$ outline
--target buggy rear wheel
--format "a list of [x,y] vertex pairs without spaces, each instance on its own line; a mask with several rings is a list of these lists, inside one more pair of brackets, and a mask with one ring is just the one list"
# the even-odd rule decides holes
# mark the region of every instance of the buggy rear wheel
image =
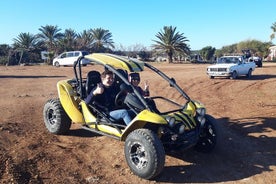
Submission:
[[69,130],[71,125],[71,121],[70,119],[62,107],[60,102],[59,99],[49,99],[44,106],[43,113],[44,121],[45,125],[49,132],[53,133],[54,134],[65,134]]
[[164,148],[160,140],[157,135],[150,130],[146,129],[137,129],[130,133],[127,138],[125,144],[125,154],[126,160],[132,172],[142,178],[147,179],[151,179],[158,175],[163,169],[165,162],[165,153]]

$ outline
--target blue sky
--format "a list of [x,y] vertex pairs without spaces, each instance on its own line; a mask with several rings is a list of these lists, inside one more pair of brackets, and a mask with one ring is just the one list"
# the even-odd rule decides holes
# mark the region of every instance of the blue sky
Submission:
[[125,48],[131,47],[137,44],[148,47],[154,43],[156,33],[162,30],[164,26],[173,26],[189,40],[188,44],[192,50],[200,49],[206,46],[211,46],[219,49],[223,46],[230,45],[242,41],[254,39],[261,41],[269,41],[270,34],[272,33],[271,26],[276,20],[276,0],[69,0],[65,1],[61,0],[1,0],[0,3],[0,44],[12,44],[14,39],[21,33],[27,33],[38,34],[40,26],[51,25],[56,25],[63,30],[70,28],[73,29],[78,33],[91,28],[102,28],[111,31],[116,48],[121,45]]

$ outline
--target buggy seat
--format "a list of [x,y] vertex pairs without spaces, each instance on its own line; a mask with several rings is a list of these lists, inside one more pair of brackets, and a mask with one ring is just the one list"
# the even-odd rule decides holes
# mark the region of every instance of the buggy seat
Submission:
[[90,93],[92,89],[96,87],[98,83],[101,83],[101,74],[97,71],[96,71],[92,70],[94,71],[89,71],[87,74],[87,78],[85,86],[86,96]]

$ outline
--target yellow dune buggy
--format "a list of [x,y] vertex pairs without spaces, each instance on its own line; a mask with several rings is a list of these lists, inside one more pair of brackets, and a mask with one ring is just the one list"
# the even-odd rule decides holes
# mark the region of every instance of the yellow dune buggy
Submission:
[[[216,121],[213,117],[207,114],[204,105],[199,102],[192,100],[177,84],[174,78],[170,78],[154,66],[144,62],[131,58],[110,54],[95,53],[84,56],[84,58],[90,60],[92,70],[84,74],[81,64],[81,57],[74,65],[75,78],[57,82],[58,95],[59,99],[51,99],[46,102],[43,111],[44,122],[49,132],[56,134],[64,134],[68,132],[72,122],[80,124],[85,129],[103,135],[105,135],[125,142],[124,150],[127,163],[133,173],[142,178],[151,179],[160,174],[165,164],[165,154],[171,151],[175,151],[192,148],[202,152],[209,152],[213,150],[217,142]],[[98,104],[85,104],[85,98],[89,93],[101,80],[100,71],[94,69],[99,67],[103,70],[111,70],[114,74],[114,83],[118,90],[115,100],[115,104],[120,108],[126,108],[132,110],[135,115],[130,124],[126,126],[122,121],[113,119],[106,113],[102,109]],[[127,74],[132,72],[138,72],[142,75],[145,72],[152,72],[150,81],[159,85],[150,88],[151,97],[143,97],[128,80]]]

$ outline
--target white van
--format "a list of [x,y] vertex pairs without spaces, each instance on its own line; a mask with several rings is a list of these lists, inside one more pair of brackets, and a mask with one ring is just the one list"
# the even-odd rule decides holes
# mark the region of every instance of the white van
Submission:
[[[63,66],[74,65],[74,64],[77,60],[79,57],[84,56],[90,54],[86,51],[68,51],[70,52],[65,52],[61,54],[55,58],[54,58],[53,62],[53,66],[60,67],[58,66]],[[90,61],[86,59],[82,59],[81,64],[84,65],[88,64]]]

